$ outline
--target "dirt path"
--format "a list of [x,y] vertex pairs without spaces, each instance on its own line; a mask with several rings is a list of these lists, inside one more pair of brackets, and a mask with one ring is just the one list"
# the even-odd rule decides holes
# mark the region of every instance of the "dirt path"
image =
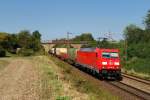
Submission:
[[32,63],[28,60],[24,59],[14,59],[16,60],[12,60],[10,64],[4,69],[0,73],[0,100],[38,100],[39,96],[38,92],[38,73],[37,73],[35,68]]

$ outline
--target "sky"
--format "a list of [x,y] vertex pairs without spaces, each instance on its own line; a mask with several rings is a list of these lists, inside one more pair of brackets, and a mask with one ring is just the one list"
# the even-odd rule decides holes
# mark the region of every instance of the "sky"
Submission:
[[50,40],[58,38],[65,38],[67,32],[71,32],[72,33],[70,37],[73,37],[82,33],[91,32],[95,39],[99,37],[104,37],[106,33],[110,32],[112,34],[112,38],[117,40],[122,39],[123,30],[124,30],[127,25],[132,24],[136,24],[137,26],[144,27],[143,21],[145,16],[146,16],[147,12],[150,8],[150,0],[0,0],[0,32],[18,33],[21,30],[29,30],[32,32],[35,30],[39,30],[39,31],[42,35],[42,40]]

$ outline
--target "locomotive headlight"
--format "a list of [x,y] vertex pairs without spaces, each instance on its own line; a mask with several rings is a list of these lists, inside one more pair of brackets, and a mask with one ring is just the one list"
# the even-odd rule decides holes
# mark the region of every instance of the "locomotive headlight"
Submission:
[[107,65],[107,62],[102,62],[102,65]]
[[114,65],[120,65],[120,63],[118,62],[114,62]]

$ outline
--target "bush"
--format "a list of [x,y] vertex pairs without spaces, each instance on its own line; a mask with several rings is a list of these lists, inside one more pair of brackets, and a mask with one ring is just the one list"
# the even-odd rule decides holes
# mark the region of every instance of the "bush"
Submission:
[[149,68],[150,62],[149,63],[150,59],[148,58],[141,59],[141,58],[134,57],[128,61],[127,66],[125,66],[125,69],[130,70],[134,70],[135,72],[142,73],[150,75],[150,66]]
[[0,48],[0,57],[5,57],[6,55],[6,51],[4,49]]
[[46,54],[45,53],[45,50],[43,46],[41,46],[39,50],[35,52],[34,53],[35,56],[42,55]]
[[25,56],[30,56],[34,54],[34,51],[31,49],[22,48],[18,51],[18,55]]

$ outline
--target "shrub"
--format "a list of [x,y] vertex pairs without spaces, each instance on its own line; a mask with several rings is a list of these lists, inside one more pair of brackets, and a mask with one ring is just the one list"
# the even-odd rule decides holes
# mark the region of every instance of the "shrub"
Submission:
[[6,55],[6,51],[4,49],[0,48],[0,57],[5,57]]
[[34,51],[32,49],[22,48],[18,51],[18,55],[25,56],[30,56],[34,54]]
[[150,59],[148,58],[143,59],[134,57],[128,61],[127,66],[125,66],[125,69],[130,70],[134,70],[136,72],[140,73],[149,74],[150,76],[150,66],[149,68],[150,62],[149,63]]
[[38,51],[34,51],[34,55],[36,56],[40,55],[44,55],[45,54],[45,50],[43,46],[42,45]]

